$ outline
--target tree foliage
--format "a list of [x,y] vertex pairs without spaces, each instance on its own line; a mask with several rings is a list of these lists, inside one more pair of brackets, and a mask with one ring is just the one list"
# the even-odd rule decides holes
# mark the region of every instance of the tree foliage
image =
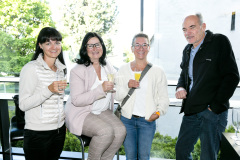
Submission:
[[1,38],[0,45],[0,76],[3,76],[4,74],[18,76],[19,73],[24,64],[25,64],[30,60],[32,55],[34,52],[36,38],[39,32],[43,27],[48,26],[55,26],[50,16],[51,12],[48,5],[45,1],[33,0],[30,1],[26,0],[0,0],[1,5],[0,6],[0,40]]
[[115,5],[115,0],[103,0],[105,1],[97,0],[65,0],[61,10],[62,17],[64,24],[61,29],[67,36],[64,43],[68,43],[69,46],[75,54],[80,49],[81,42],[87,32],[95,32],[101,35],[107,48],[107,53],[111,52],[112,48],[112,43],[110,35],[116,32],[115,26],[117,13],[118,13],[116,3]]
[[129,62],[134,60],[134,53],[130,52],[130,50],[125,49],[123,54],[124,60],[124,62],[128,63]]

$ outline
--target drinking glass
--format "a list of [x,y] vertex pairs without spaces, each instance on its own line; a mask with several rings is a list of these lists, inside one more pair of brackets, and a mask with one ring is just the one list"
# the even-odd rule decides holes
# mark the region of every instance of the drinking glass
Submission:
[[[139,80],[141,76],[141,71],[136,69],[135,68],[134,74],[135,80],[139,82]],[[139,88],[141,87],[136,87]]]
[[[67,83],[67,74],[61,75],[62,74],[58,74],[58,79],[56,80],[60,81],[64,81],[63,82]],[[62,91],[65,89],[60,88],[57,90]]]
[[235,132],[235,135],[230,137],[234,140],[240,140],[240,139],[237,134],[239,126],[238,122],[239,116],[239,112],[238,114],[239,109],[237,108],[232,108],[232,124],[234,128]]
[[[236,124],[237,128],[236,126],[237,132],[240,132],[240,108],[236,109],[235,108],[235,112],[238,112],[236,113],[237,115],[237,122]],[[240,146],[240,137],[237,136],[237,139],[235,139],[235,144],[239,146]],[[236,132],[236,134],[237,134],[237,133]]]
[[[111,73],[111,72],[107,74],[107,77],[109,82],[113,82],[114,84],[114,73]],[[115,91],[114,87],[112,91],[111,89],[109,92],[114,93]]]

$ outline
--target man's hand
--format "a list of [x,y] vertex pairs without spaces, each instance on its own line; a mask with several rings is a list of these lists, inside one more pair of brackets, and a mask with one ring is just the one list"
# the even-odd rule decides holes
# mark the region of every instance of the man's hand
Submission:
[[175,94],[176,98],[179,99],[186,99],[187,93],[185,89],[181,87],[179,88],[178,88]]

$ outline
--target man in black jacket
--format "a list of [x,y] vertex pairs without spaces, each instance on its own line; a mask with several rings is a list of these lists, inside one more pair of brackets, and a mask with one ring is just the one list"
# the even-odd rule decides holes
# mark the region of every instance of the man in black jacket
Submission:
[[203,23],[201,14],[187,16],[185,19],[182,26],[183,32],[188,44],[183,51],[182,61],[180,66],[182,70],[180,76],[176,90],[176,98],[183,99],[182,107],[180,113],[184,112],[183,118],[176,146],[176,160],[192,160],[191,152],[192,152],[199,137],[201,141],[201,160],[216,160],[219,149],[222,133],[225,129],[227,124],[227,117],[229,105],[229,100],[233,94],[239,82],[239,74],[233,51],[230,43],[227,37],[221,34],[214,34],[210,31],[206,31],[206,24]]

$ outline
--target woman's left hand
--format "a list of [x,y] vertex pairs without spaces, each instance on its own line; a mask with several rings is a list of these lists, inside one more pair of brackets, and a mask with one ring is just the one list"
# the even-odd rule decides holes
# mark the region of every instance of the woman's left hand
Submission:
[[159,115],[155,113],[153,113],[150,117],[148,121],[150,122],[154,121],[159,118]]

